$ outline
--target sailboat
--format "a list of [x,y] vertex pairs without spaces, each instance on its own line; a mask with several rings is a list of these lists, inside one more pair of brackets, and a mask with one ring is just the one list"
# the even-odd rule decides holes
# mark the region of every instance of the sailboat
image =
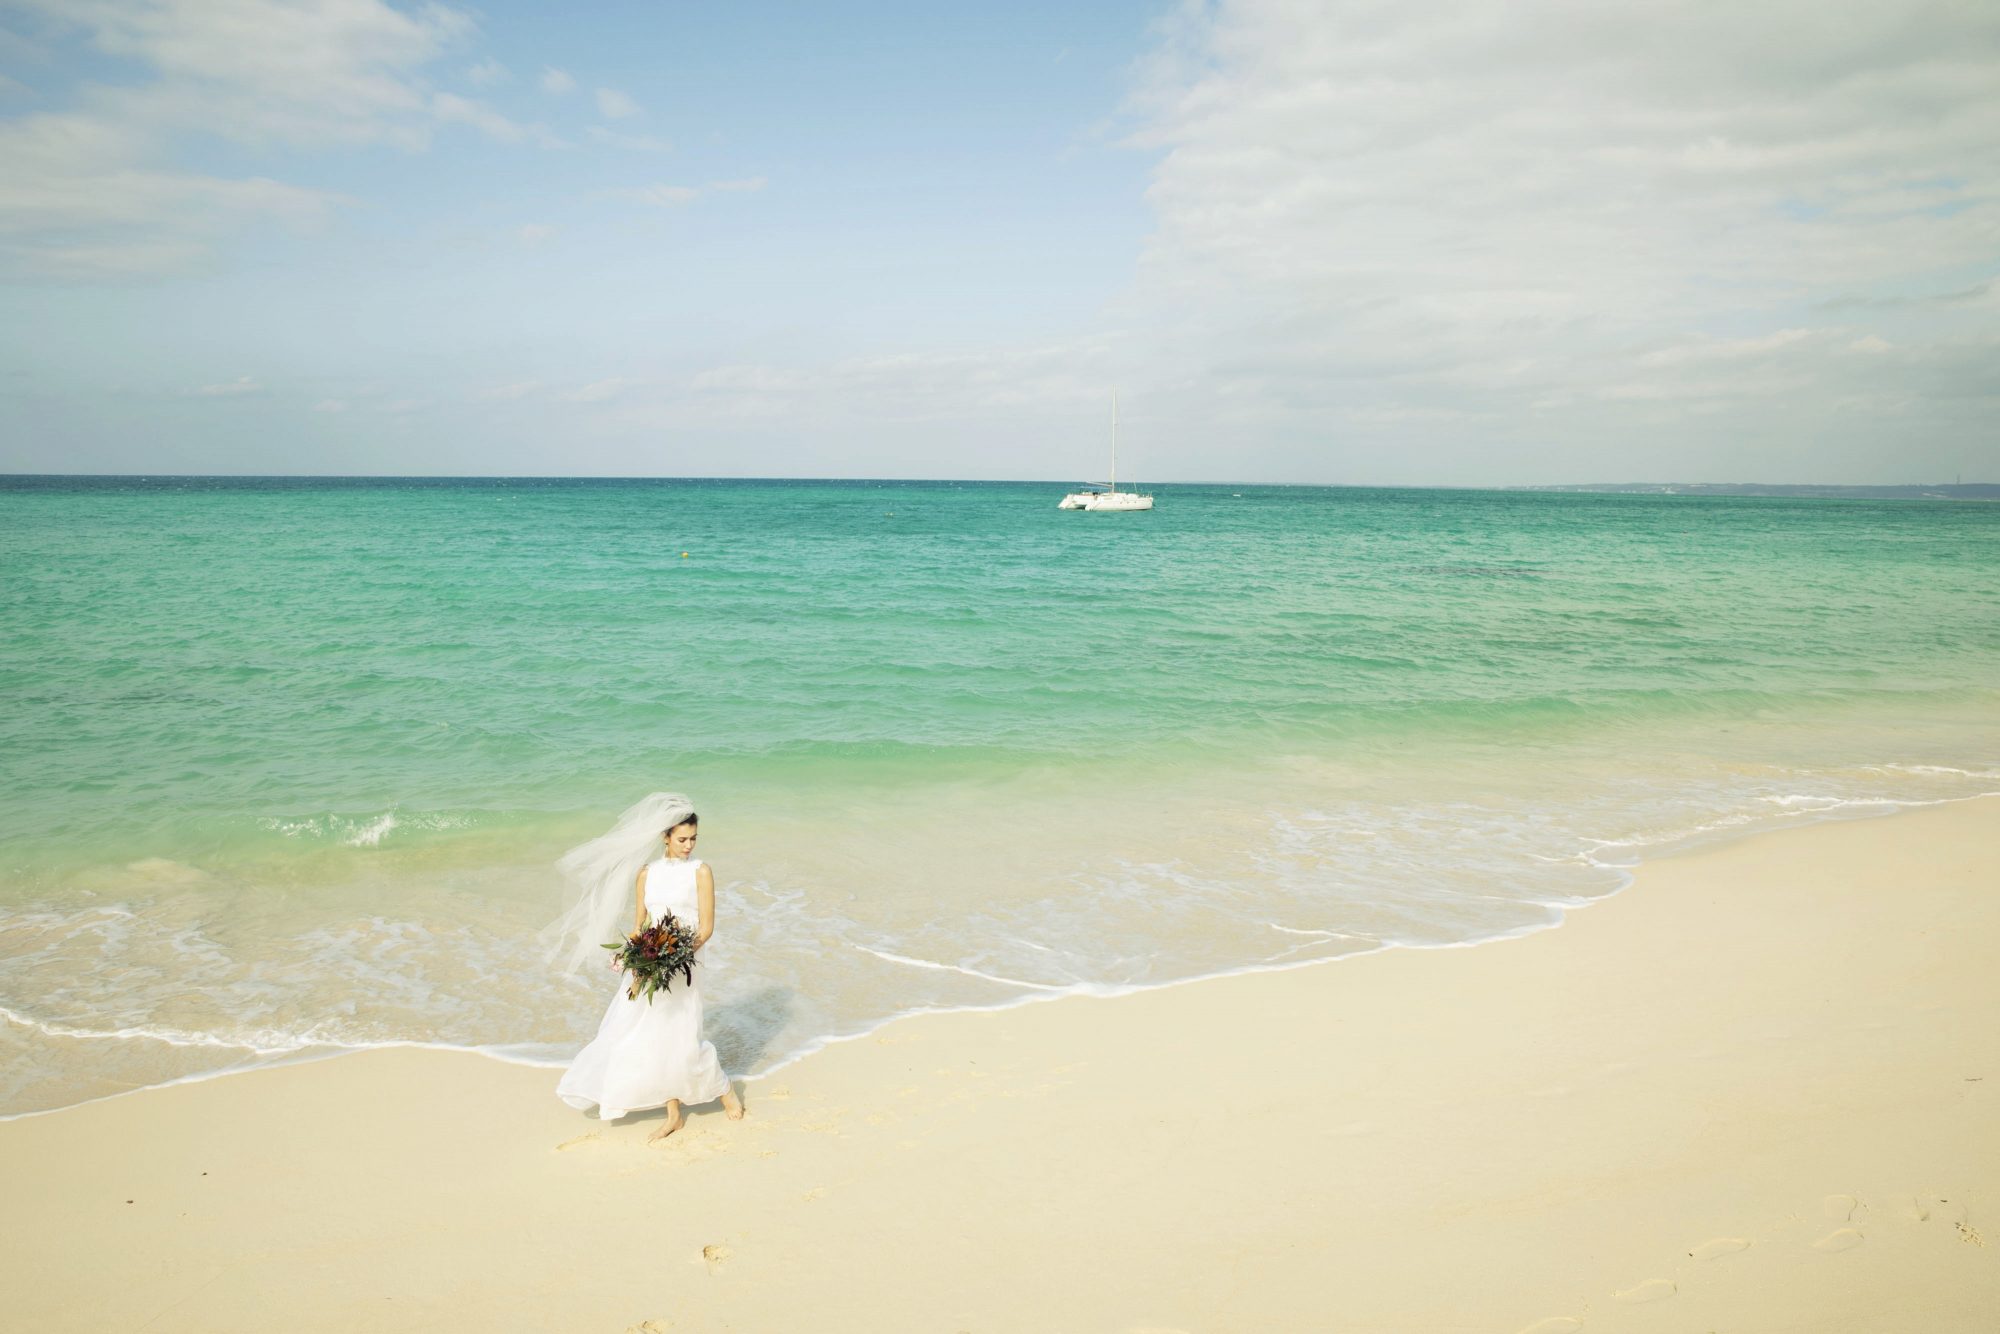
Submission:
[[1066,495],[1059,504],[1058,509],[1094,512],[1120,512],[1150,510],[1155,506],[1152,494],[1118,490],[1116,484],[1117,426],[1117,403],[1115,389],[1112,396],[1111,480],[1108,486],[1100,489],[1088,487]]

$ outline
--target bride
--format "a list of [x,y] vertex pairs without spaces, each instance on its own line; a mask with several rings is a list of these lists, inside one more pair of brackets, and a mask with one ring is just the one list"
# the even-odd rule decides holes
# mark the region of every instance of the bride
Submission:
[[[703,1004],[698,981],[681,981],[647,999],[638,997],[622,975],[594,1039],[577,1056],[558,1084],[557,1096],[580,1111],[596,1107],[602,1120],[615,1121],[631,1112],[665,1106],[668,1116],[647,1143],[669,1136],[683,1125],[682,1106],[720,1099],[730,1120],[741,1119],[743,1108],[702,1031]],[[698,836],[698,817],[686,796],[656,792],[625,812],[609,833],[566,854],[557,865],[582,890],[576,905],[551,930],[571,969],[585,962],[613,937],[630,885],[633,931],[643,930],[666,912],[696,927],[696,949],[705,945],[714,930],[714,880],[710,868],[693,856]]]

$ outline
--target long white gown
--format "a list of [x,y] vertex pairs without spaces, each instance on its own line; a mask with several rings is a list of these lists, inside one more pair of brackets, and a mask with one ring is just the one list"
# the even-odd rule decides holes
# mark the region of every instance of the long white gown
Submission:
[[[702,1037],[703,1004],[696,967],[693,983],[676,979],[670,988],[634,1000],[626,997],[627,975],[619,972],[616,989],[594,1039],[577,1056],[558,1084],[557,1096],[580,1111],[596,1106],[602,1120],[614,1121],[633,1111],[662,1107],[672,1099],[695,1105],[719,1098],[729,1087],[713,1045]],[[644,894],[649,922],[668,912],[690,927],[698,926],[697,859],[660,859],[647,864]]]

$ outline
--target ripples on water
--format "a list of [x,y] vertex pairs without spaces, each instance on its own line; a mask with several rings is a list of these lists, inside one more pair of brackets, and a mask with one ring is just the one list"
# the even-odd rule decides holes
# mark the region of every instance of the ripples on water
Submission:
[[1974,505],[1264,488],[1168,488],[1149,516],[1057,513],[1059,487],[809,483],[40,483],[0,481],[0,753],[0,1109],[30,1110],[251,1061],[385,1042],[443,1042],[557,1060],[594,1025],[609,978],[551,978],[531,936],[559,907],[548,863],[648,789],[695,791],[725,914],[706,985],[726,1062],[748,1073],[911,1008],[989,1004],[1536,929],[1621,884],[1622,867],[1648,848],[1997,789],[2000,510]]

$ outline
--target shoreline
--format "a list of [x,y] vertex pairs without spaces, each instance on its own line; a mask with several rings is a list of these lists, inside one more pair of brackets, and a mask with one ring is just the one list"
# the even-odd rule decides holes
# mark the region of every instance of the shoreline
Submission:
[[[1002,1013],[1029,1005],[1073,999],[1116,999],[1223,979],[1329,966],[1379,954],[1406,950],[1424,952],[1473,949],[1563,929],[1573,913],[1604,904],[1630,891],[1643,868],[1776,834],[1826,825],[1889,819],[1915,810],[2000,799],[2000,790],[1932,799],[1869,798],[1840,801],[1829,807],[1806,812],[1794,823],[1747,829],[1725,823],[1677,833],[1639,846],[1631,861],[1606,861],[1585,850],[1577,858],[1622,877],[1618,885],[1607,893],[1584,900],[1522,900],[1557,910],[1557,920],[1466,940],[1431,943],[1385,942],[1346,954],[1281,963],[1263,961],[1156,983],[1128,984],[1080,984],[1044,993],[1031,992],[989,1005],[925,1006],[894,1012],[855,1032],[818,1036],[768,1069],[749,1075],[732,1075],[732,1082],[749,1087],[833,1047],[865,1039],[900,1021],[923,1016]],[[569,1059],[541,1059],[501,1054],[508,1043],[470,1045],[402,1038],[359,1046],[336,1046],[313,1054],[267,1053],[273,1058],[197,1073],[58,1106],[0,1114],[0,1125],[43,1117],[155,1091],[393,1050],[417,1050],[466,1054],[515,1068],[562,1071]],[[7,1014],[6,1021],[40,1029],[45,1027],[38,1021]],[[1602,847],[1633,846],[1592,840]],[[951,968],[926,961],[925,966]]]
[[[2000,1195],[1991,1101],[2000,1071],[1990,959],[2000,940],[2000,801],[1990,797],[1882,818],[1820,821],[1641,864],[1632,884],[1562,925],[1458,955],[1405,948],[1122,995],[901,1018],[744,1087],[748,1121],[697,1108],[678,1136],[647,1149],[654,1113],[606,1126],[557,1103],[549,1071],[435,1051],[369,1051],[139,1092],[0,1124],[0,1161],[17,1187],[3,1266],[24,1328],[62,1329],[147,1321],[157,1330],[428,1328],[467,1321],[496,1329],[942,1328],[984,1331],[1309,1328],[1363,1331],[1980,1330],[2000,1302],[2000,1265],[1986,1243]],[[130,1282],[103,1283],[103,1255],[118,1256]]]

